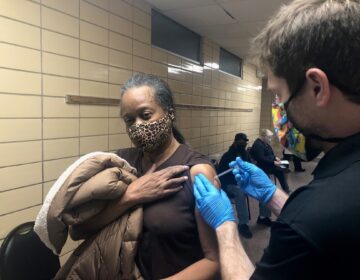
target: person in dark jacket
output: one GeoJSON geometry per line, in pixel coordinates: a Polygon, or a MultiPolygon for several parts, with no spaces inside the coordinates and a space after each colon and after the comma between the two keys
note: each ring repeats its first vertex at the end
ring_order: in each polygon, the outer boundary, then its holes
{"type": "MultiPolygon", "coordinates": [[[[251,238],[252,234],[250,230],[248,225],[249,219],[249,215],[247,202],[246,195],[242,192],[238,186],[232,173],[228,173],[220,177],[220,181],[223,189],[227,194],[235,200],[236,207],[238,220],[238,228],[239,232],[243,237],[247,238],[251,238]]],[[[251,159],[246,147],[249,140],[246,134],[242,133],[237,133],[235,137],[234,141],[225,154],[222,157],[219,163],[218,169],[218,173],[221,173],[229,168],[229,163],[239,156],[245,161],[251,162],[251,159]]],[[[271,213],[266,206],[259,204],[259,215],[257,223],[267,226],[271,226],[271,221],[270,219],[271,213]]]]}
{"type": "Polygon", "coordinates": [[[273,134],[270,130],[264,128],[261,132],[261,137],[255,140],[250,150],[250,154],[252,158],[255,162],[257,166],[263,170],[267,175],[272,174],[278,179],[283,190],[287,193],[291,192],[290,191],[285,175],[286,168],[282,167],[279,157],[276,157],[270,144],[272,140],[273,134]]]}

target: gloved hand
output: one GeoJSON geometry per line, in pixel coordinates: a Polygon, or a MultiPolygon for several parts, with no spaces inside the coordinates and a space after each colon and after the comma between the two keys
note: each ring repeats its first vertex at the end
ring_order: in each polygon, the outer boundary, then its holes
{"type": "Polygon", "coordinates": [[[215,229],[225,222],[228,221],[235,221],[233,209],[229,199],[226,194],[222,189],[218,190],[203,174],[199,174],[195,176],[194,185],[194,193],[196,200],[196,205],[206,222],[214,229],[215,229]]]}
{"type": "Polygon", "coordinates": [[[259,168],[255,165],[244,161],[239,157],[237,157],[236,161],[232,161],[229,165],[233,169],[233,173],[238,184],[246,194],[258,200],[263,204],[267,204],[270,200],[275,192],[276,187],[266,174],[259,168]]]}

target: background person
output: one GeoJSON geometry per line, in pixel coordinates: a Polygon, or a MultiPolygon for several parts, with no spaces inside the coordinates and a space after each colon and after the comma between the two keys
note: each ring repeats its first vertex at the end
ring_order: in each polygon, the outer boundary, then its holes
{"type": "MultiPolygon", "coordinates": [[[[249,218],[248,208],[246,196],[241,190],[237,184],[234,176],[231,172],[220,177],[221,185],[225,192],[230,196],[234,198],[237,212],[238,224],[238,228],[239,232],[243,237],[247,238],[251,238],[252,234],[248,226],[249,218]]],[[[230,162],[234,160],[237,157],[241,157],[244,161],[251,162],[251,158],[246,149],[247,144],[249,140],[246,134],[242,133],[239,133],[235,135],[234,141],[226,153],[222,156],[218,168],[218,174],[228,169],[230,162]]],[[[271,219],[270,221],[271,212],[266,206],[259,204],[259,216],[257,220],[257,223],[267,226],[271,226],[271,219]]]]}
{"type": "Polygon", "coordinates": [[[360,59],[360,40],[346,40],[346,38],[360,38],[360,2],[356,0],[297,0],[282,8],[278,14],[273,17],[254,41],[253,50],[262,63],[268,67],[268,89],[277,93],[289,120],[305,137],[303,158],[310,160],[319,154],[319,147],[325,154],[313,172],[314,178],[308,185],[298,189],[289,197],[275,186],[261,169],[254,165],[239,159],[230,165],[235,167],[236,179],[244,191],[268,206],[278,217],[272,227],[269,245],[260,261],[254,267],[247,256],[238,237],[231,206],[225,194],[217,189],[202,175],[196,176],[194,188],[197,205],[206,221],[216,230],[219,243],[222,274],[223,279],[311,279],[359,279],[358,269],[360,245],[360,186],[360,69],[358,63],[360,59]]]}
{"type": "Polygon", "coordinates": [[[285,175],[286,168],[281,167],[280,158],[276,157],[272,148],[271,145],[273,137],[273,132],[268,129],[262,129],[260,134],[260,138],[257,138],[250,149],[250,153],[252,157],[255,161],[257,166],[263,170],[267,174],[272,174],[278,179],[283,190],[287,193],[291,192],[290,191],[285,175]]]}
{"type": "Polygon", "coordinates": [[[283,151],[283,159],[285,160],[292,161],[294,166],[294,172],[304,172],[305,170],[302,166],[301,159],[299,158],[288,150],[289,149],[284,148],[283,151]]]}

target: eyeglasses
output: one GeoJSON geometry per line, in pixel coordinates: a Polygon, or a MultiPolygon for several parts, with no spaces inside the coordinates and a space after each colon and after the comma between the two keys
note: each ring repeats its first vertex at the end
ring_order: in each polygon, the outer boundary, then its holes
{"type": "Polygon", "coordinates": [[[305,78],[297,84],[299,85],[297,86],[295,91],[290,96],[287,101],[283,103],[284,107],[284,108],[286,111],[289,105],[291,100],[295,98],[300,93],[302,88],[304,84],[306,79],[305,78]]]}

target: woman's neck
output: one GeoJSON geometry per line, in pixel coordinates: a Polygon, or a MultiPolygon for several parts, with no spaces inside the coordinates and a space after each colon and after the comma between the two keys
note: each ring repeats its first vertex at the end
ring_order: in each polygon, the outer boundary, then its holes
{"type": "Polygon", "coordinates": [[[145,152],[144,155],[144,161],[143,163],[146,170],[149,169],[154,163],[157,167],[159,166],[169,158],[172,156],[179,146],[180,144],[172,135],[169,142],[165,145],[156,151],[149,153],[145,152]]]}

